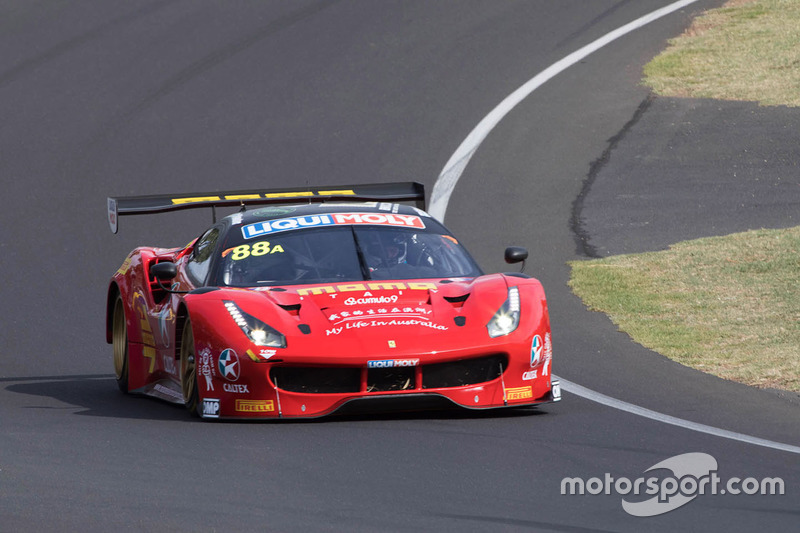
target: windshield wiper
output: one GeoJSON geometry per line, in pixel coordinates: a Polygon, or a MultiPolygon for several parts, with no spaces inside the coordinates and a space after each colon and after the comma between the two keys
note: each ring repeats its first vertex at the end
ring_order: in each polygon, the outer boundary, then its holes
{"type": "Polygon", "coordinates": [[[354,241],[359,262],[362,274],[364,280],[370,280],[371,278],[368,266],[362,249],[360,245],[359,240],[356,234],[353,226],[350,226],[351,231],[354,241]]]}

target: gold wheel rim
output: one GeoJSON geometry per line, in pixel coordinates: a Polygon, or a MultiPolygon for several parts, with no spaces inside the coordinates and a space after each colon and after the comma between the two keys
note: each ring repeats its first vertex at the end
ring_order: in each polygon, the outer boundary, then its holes
{"type": "Polygon", "coordinates": [[[193,335],[190,322],[187,321],[184,328],[181,346],[181,385],[184,402],[188,404],[191,402],[194,396],[196,379],[195,375],[196,371],[193,335]]]}
{"type": "Polygon", "coordinates": [[[122,299],[118,298],[115,304],[113,319],[112,339],[113,351],[113,357],[115,373],[117,380],[122,379],[125,371],[126,362],[128,357],[127,328],[122,299]]]}

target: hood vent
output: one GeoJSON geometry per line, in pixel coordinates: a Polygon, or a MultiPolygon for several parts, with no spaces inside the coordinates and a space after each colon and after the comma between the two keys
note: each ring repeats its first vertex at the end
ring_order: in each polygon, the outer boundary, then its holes
{"type": "Polygon", "coordinates": [[[281,308],[293,316],[298,316],[301,306],[301,304],[289,304],[291,305],[278,304],[281,308]]]}
{"type": "Polygon", "coordinates": [[[467,293],[459,296],[445,296],[443,297],[447,302],[451,303],[454,307],[459,308],[463,307],[464,303],[469,297],[471,293],[467,293]]]}

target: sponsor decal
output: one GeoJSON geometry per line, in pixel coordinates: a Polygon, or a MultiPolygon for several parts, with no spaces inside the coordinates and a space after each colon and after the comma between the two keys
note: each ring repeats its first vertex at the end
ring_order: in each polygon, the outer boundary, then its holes
{"type": "Polygon", "coordinates": [[[370,292],[366,292],[361,298],[349,297],[343,303],[348,306],[357,305],[380,304],[392,304],[396,303],[398,299],[398,295],[374,297],[370,292]]]}
{"type": "Polygon", "coordinates": [[[506,389],[506,397],[508,401],[528,399],[533,397],[532,392],[532,386],[526,386],[524,387],[512,388],[506,389]]]}
{"type": "Polygon", "coordinates": [[[237,394],[241,394],[250,393],[248,386],[245,384],[239,384],[223,383],[223,389],[227,392],[237,394]]]}
{"type": "Polygon", "coordinates": [[[372,320],[365,320],[348,322],[341,326],[332,328],[326,330],[326,336],[337,335],[346,330],[359,329],[373,327],[410,326],[418,326],[439,331],[445,331],[449,329],[447,326],[431,322],[424,319],[410,318],[412,319],[372,320]]]}
{"type": "Polygon", "coordinates": [[[108,219],[111,230],[115,235],[118,230],[118,223],[117,204],[116,200],[111,198],[107,198],[108,215],[108,219]]]}
{"type": "Polygon", "coordinates": [[[199,355],[199,373],[205,378],[206,388],[207,391],[214,391],[213,382],[212,377],[217,376],[214,369],[213,358],[210,349],[206,347],[200,350],[199,355]]]}
{"type": "Polygon", "coordinates": [[[533,380],[537,378],[537,370],[531,370],[533,371],[528,371],[523,373],[522,376],[522,380],[527,381],[533,380]]]}
{"type": "Polygon", "coordinates": [[[238,412],[260,413],[273,412],[274,410],[274,402],[271,400],[249,400],[237,399],[235,402],[235,410],[238,412]]]}
{"type": "Polygon", "coordinates": [[[268,220],[247,225],[242,227],[242,234],[245,239],[249,239],[264,235],[273,234],[279,232],[305,228],[341,225],[378,225],[422,229],[426,228],[420,216],[382,213],[330,213],[332,214],[313,215],[290,217],[274,220],[268,220]]]}
{"type": "Polygon", "coordinates": [[[543,355],[545,363],[543,368],[542,375],[546,376],[550,375],[550,370],[552,362],[552,346],[550,334],[549,332],[545,334],[543,355]]]}
{"type": "Polygon", "coordinates": [[[332,313],[328,318],[338,324],[345,321],[356,320],[364,318],[370,318],[375,315],[381,315],[381,318],[396,317],[405,317],[408,315],[418,317],[423,320],[430,320],[423,315],[429,315],[434,312],[430,309],[426,309],[422,307],[404,307],[403,309],[395,308],[361,309],[353,311],[342,311],[338,313],[332,313]]]}
{"type": "Polygon", "coordinates": [[[360,283],[298,288],[296,292],[300,295],[317,295],[325,293],[332,294],[339,292],[364,292],[374,290],[437,290],[436,284],[431,282],[370,282],[366,283],[360,283]]]}
{"type": "Polygon", "coordinates": [[[154,391],[168,397],[178,400],[183,401],[183,397],[182,394],[160,384],[156,384],[153,388],[154,391]]]}
{"type": "Polygon", "coordinates": [[[552,386],[551,392],[552,392],[553,401],[560,401],[561,399],[561,391],[560,382],[558,381],[553,381],[552,386]]]}
{"type": "Polygon", "coordinates": [[[415,359],[400,359],[378,360],[374,360],[368,361],[367,368],[384,368],[407,367],[413,367],[418,365],[420,360],[417,358],[415,359]]]}
{"type": "Polygon", "coordinates": [[[119,275],[123,275],[127,273],[130,267],[132,260],[133,259],[129,256],[130,257],[126,258],[116,273],[119,275]]]}
{"type": "Polygon", "coordinates": [[[254,353],[251,349],[248,349],[246,353],[251,360],[255,362],[263,362],[268,360],[278,352],[274,349],[260,349],[258,354],[254,353]]]}
{"type": "Polygon", "coordinates": [[[396,348],[396,341],[392,340],[388,340],[388,344],[389,348],[396,348]]]}
{"type": "Polygon", "coordinates": [[[540,361],[542,353],[543,347],[542,343],[542,339],[538,334],[533,336],[531,347],[530,364],[531,367],[536,366],[540,361]]]}
{"type": "Polygon", "coordinates": [[[220,399],[203,399],[202,414],[204,418],[219,418],[220,408],[220,399]]]}
{"type": "Polygon", "coordinates": [[[238,356],[234,350],[230,349],[226,349],[219,355],[218,366],[220,374],[229,381],[235,382],[239,379],[240,371],[240,364],[238,356]]]}

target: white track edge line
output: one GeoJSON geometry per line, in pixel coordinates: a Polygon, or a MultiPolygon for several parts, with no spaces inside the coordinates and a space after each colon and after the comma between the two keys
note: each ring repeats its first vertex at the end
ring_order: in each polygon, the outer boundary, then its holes
{"type": "Polygon", "coordinates": [[[661,413],[610,397],[559,377],[562,389],[570,393],[606,406],[664,423],[715,436],[759,446],[797,454],[800,454],[800,447],[777,442],[690,421],[661,413]]]}
{"type": "Polygon", "coordinates": [[[508,113],[536,89],[555,76],[611,42],[635,30],[699,0],[682,0],[666,6],[631,22],[609,33],[563,58],[535,76],[508,96],[487,115],[479,123],[468,135],[448,161],[435,182],[431,195],[428,211],[433,217],[443,222],[450,197],[467,164],[485,138],[508,113]]]}

